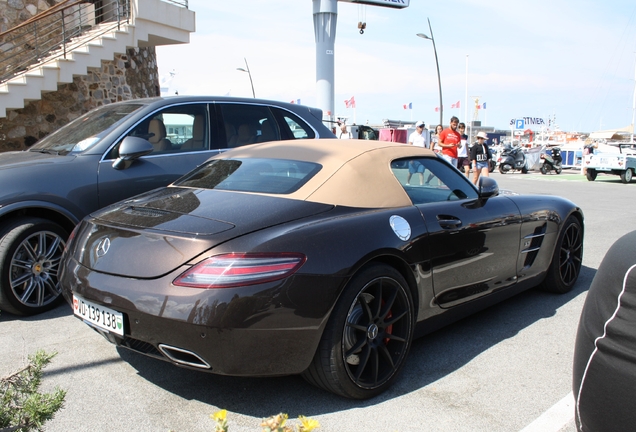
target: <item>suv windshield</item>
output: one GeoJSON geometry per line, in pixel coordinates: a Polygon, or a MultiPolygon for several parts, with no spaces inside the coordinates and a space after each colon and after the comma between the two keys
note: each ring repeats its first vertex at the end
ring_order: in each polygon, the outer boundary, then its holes
{"type": "Polygon", "coordinates": [[[209,161],[174,183],[174,186],[247,192],[275,194],[288,194],[297,190],[319,171],[323,166],[314,163],[290,160],[246,158],[247,159],[226,159],[209,161]]]}
{"type": "Polygon", "coordinates": [[[93,110],[76,119],[43,139],[31,147],[30,151],[55,153],[63,155],[72,152],[76,152],[83,151],[89,148],[105,135],[106,132],[122,120],[122,119],[143,106],[142,104],[132,103],[128,104],[106,105],[93,110]]]}

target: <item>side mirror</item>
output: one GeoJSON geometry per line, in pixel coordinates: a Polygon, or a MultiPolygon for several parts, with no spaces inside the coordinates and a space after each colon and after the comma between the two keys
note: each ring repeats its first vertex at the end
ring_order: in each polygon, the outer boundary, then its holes
{"type": "Polygon", "coordinates": [[[144,139],[137,137],[128,136],[124,138],[119,147],[119,156],[112,164],[113,168],[119,170],[128,168],[134,160],[153,152],[154,148],[150,142],[144,139]]]}
{"type": "Polygon", "coordinates": [[[487,177],[480,177],[478,181],[478,186],[479,194],[480,198],[488,198],[499,195],[499,188],[497,182],[493,178],[487,177]]]}

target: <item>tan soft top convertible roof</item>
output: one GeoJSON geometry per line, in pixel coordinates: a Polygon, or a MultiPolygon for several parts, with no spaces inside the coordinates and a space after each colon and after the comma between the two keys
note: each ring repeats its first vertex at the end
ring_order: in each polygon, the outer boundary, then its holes
{"type": "Polygon", "coordinates": [[[239,147],[214,157],[213,159],[246,158],[280,159],[313,162],[322,165],[322,169],[298,190],[283,197],[294,199],[345,206],[368,208],[384,208],[408,206],[413,204],[404,189],[391,171],[391,162],[396,159],[412,157],[436,157],[433,152],[427,149],[406,144],[365,140],[308,139],[272,142],[239,147]]]}

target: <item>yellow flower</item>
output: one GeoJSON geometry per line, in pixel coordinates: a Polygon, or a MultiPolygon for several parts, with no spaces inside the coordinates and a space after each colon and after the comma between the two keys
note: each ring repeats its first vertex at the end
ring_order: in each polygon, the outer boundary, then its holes
{"type": "Polygon", "coordinates": [[[285,423],[288,418],[288,415],[284,413],[279,413],[278,415],[269,417],[263,420],[261,426],[265,428],[264,430],[268,430],[272,431],[274,430],[283,429],[285,423]]]}
{"type": "Polygon", "coordinates": [[[216,421],[216,423],[215,432],[228,432],[228,427],[226,418],[227,416],[227,410],[223,409],[210,416],[210,417],[216,421]]]}
{"type": "Polygon", "coordinates": [[[213,418],[213,419],[219,421],[219,420],[222,421],[226,420],[227,415],[227,411],[228,410],[225,409],[221,410],[210,416],[213,418]]]}
{"type": "Polygon", "coordinates": [[[300,428],[300,432],[310,432],[317,428],[321,427],[320,426],[319,422],[310,418],[300,415],[299,418],[302,424],[300,428]]]}
{"type": "Polygon", "coordinates": [[[280,413],[277,417],[279,418],[280,423],[280,427],[284,427],[285,424],[288,418],[288,414],[284,413],[280,413]]]}

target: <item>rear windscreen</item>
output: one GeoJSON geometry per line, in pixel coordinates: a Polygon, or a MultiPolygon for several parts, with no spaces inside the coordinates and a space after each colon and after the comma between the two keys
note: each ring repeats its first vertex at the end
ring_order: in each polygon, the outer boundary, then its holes
{"type": "Polygon", "coordinates": [[[253,159],[226,159],[209,161],[175,182],[174,186],[208,189],[274,194],[288,194],[296,191],[320,170],[322,166],[315,163],[277,159],[253,159]]]}

